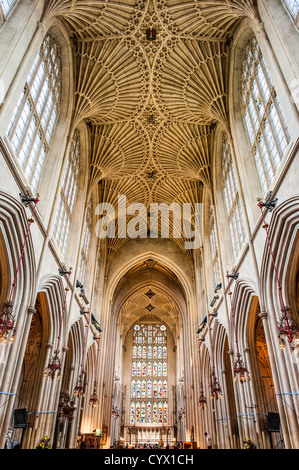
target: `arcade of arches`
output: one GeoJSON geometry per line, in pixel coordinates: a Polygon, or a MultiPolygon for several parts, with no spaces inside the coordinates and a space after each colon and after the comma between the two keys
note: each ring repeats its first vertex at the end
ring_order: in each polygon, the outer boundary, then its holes
{"type": "Polygon", "coordinates": [[[146,446],[207,448],[205,432],[211,436],[213,449],[240,449],[248,437],[258,449],[299,448],[299,404],[298,229],[299,63],[298,52],[299,3],[295,0],[0,0],[0,338],[0,448],[11,448],[17,443],[24,449],[35,449],[46,435],[53,448],[98,448],[146,446]],[[177,215],[184,208],[184,224],[177,215]],[[167,220],[170,230],[162,233],[167,220]]]}

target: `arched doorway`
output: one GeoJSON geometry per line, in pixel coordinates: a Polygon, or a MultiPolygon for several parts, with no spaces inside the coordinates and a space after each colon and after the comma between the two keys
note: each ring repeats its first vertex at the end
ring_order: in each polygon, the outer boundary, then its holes
{"type": "Polygon", "coordinates": [[[190,375],[190,354],[188,329],[183,328],[187,310],[184,291],[178,279],[169,268],[160,261],[147,259],[136,265],[122,277],[114,292],[113,307],[109,328],[110,332],[109,342],[111,347],[111,366],[105,377],[107,400],[108,404],[111,383],[111,416],[107,414],[108,406],[104,406],[106,412],[103,417],[103,426],[108,423],[108,437],[111,446],[116,445],[159,446],[176,445],[178,439],[184,440],[191,435],[191,418],[194,414],[192,405],[185,403],[186,389],[189,385],[190,375]],[[180,398],[183,389],[182,401],[180,398]],[[189,356],[185,353],[189,350],[189,356]]]}
{"type": "MultiPolygon", "coordinates": [[[[270,363],[269,354],[262,319],[257,316],[255,327],[255,347],[258,377],[255,381],[257,396],[260,396],[260,401],[258,409],[258,413],[260,414],[260,420],[263,425],[262,432],[262,436],[265,448],[269,446],[273,449],[278,448],[284,448],[283,437],[280,427],[279,420],[279,413],[273,377],[270,363]]],[[[259,308],[257,305],[257,313],[259,313],[259,308]]]]}

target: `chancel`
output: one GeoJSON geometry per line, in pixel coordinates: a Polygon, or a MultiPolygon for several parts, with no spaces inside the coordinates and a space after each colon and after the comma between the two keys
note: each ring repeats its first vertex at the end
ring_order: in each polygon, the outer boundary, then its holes
{"type": "MultiPolygon", "coordinates": [[[[299,449],[299,262],[299,189],[298,168],[299,136],[299,4],[297,0],[0,0],[0,448],[97,450],[120,449],[224,449],[299,449]]],[[[138,466],[147,452],[132,456],[115,452],[103,464],[138,466]]],[[[168,463],[152,458],[151,464],[168,463]]]]}

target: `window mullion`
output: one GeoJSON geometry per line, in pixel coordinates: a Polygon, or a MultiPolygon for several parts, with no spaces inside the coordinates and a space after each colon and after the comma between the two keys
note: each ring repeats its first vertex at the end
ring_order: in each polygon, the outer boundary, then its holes
{"type": "MultiPolygon", "coordinates": [[[[263,121],[263,125],[261,127],[261,134],[262,134],[266,149],[266,153],[268,157],[268,161],[271,166],[272,171],[274,176],[275,176],[276,170],[272,153],[270,149],[268,139],[267,139],[265,127],[267,122],[269,124],[272,135],[273,137],[273,132],[272,127],[270,124],[270,120],[269,111],[271,104],[269,103],[265,112],[265,116],[263,121]]],[[[278,149],[278,145],[277,144],[276,139],[274,140],[276,147],[276,149],[278,149]]]]}
{"type": "Polygon", "coordinates": [[[28,102],[29,100],[31,108],[30,110],[30,114],[28,118],[27,124],[24,129],[23,133],[22,140],[20,143],[18,150],[18,155],[19,157],[25,144],[26,138],[28,136],[29,132],[28,132],[30,127],[33,122],[34,119],[35,121],[35,130],[32,136],[31,142],[26,152],[26,156],[24,161],[22,164],[23,171],[26,166],[30,157],[30,151],[32,147],[36,133],[38,128],[38,124],[36,120],[36,113],[33,105],[31,100],[28,97],[28,102]]]}
{"type": "MultiPolygon", "coordinates": [[[[260,173],[259,176],[261,181],[263,178],[268,190],[268,188],[270,183],[269,180],[267,172],[265,166],[264,160],[261,152],[259,138],[255,146],[254,156],[256,165],[258,168],[258,163],[256,160],[255,154],[257,154],[258,159],[260,163],[260,171],[262,171],[262,176],[260,173]]],[[[260,138],[261,134],[259,131],[258,137],[260,138]]],[[[264,191],[267,188],[263,188],[264,191]]]]}
{"type": "Polygon", "coordinates": [[[20,106],[15,116],[14,121],[7,135],[10,137],[11,136],[13,136],[19,123],[20,118],[23,112],[29,96],[29,89],[27,85],[28,84],[26,84],[23,90],[24,95],[20,104],[20,106]]]}
{"type": "MultiPolygon", "coordinates": [[[[37,137],[40,131],[41,140],[41,144],[40,149],[42,148],[43,140],[43,135],[41,131],[41,127],[38,118],[36,110],[34,108],[34,117],[36,120],[36,125],[34,133],[32,137],[30,146],[27,153],[26,164],[22,165],[25,173],[27,168],[31,155],[32,156],[33,147],[36,141],[37,137]]],[[[30,176],[30,181],[36,167],[37,161],[37,154],[34,159],[34,163],[32,167],[31,175],[30,176]]]]}

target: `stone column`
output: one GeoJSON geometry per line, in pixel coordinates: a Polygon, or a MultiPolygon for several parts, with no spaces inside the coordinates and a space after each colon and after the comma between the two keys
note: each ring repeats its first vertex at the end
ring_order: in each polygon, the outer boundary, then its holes
{"type": "Polygon", "coordinates": [[[61,425],[61,420],[63,412],[64,403],[63,399],[63,395],[61,392],[60,397],[56,421],[54,434],[53,439],[53,449],[56,450],[57,448],[59,433],[61,425]]]}
{"type": "MultiPolygon", "coordinates": [[[[9,357],[9,363],[6,369],[5,375],[2,384],[3,392],[10,392],[12,395],[16,393],[18,386],[21,369],[26,348],[33,315],[36,311],[35,307],[28,307],[28,316],[25,322],[24,329],[20,328],[22,336],[17,334],[15,339],[14,348],[9,357]],[[20,341],[20,345],[18,350],[18,341],[20,341]],[[11,378],[13,373],[13,381],[11,378]]],[[[15,399],[10,399],[6,409],[1,429],[0,444],[0,449],[3,449],[5,444],[7,432],[10,425],[15,399]]]]}
{"type": "Polygon", "coordinates": [[[70,447],[71,438],[72,426],[74,418],[74,413],[77,408],[77,406],[75,403],[75,399],[71,399],[70,403],[69,404],[67,412],[68,422],[66,438],[65,447],[67,449],[71,448],[70,447]]]}
{"type": "MultiPolygon", "coordinates": [[[[278,376],[278,372],[276,368],[276,362],[273,351],[272,346],[271,334],[270,333],[268,321],[268,313],[264,311],[259,312],[259,316],[262,320],[269,355],[271,367],[274,383],[276,393],[280,393],[280,380],[278,376]]],[[[286,448],[289,449],[292,447],[289,435],[289,429],[286,416],[285,411],[283,404],[281,400],[277,400],[281,423],[286,448]]]]}

